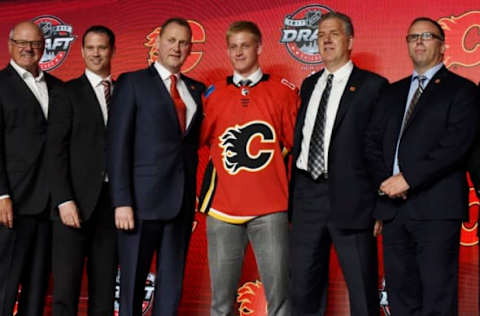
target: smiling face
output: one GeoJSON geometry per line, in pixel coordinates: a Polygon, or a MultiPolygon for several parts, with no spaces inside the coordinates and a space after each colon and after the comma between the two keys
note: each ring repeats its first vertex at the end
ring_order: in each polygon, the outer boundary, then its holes
{"type": "MultiPolygon", "coordinates": [[[[442,61],[445,50],[445,46],[444,41],[434,38],[428,40],[424,40],[419,37],[416,41],[408,42],[408,51],[416,71],[420,74],[422,74],[426,71],[442,61]]],[[[440,33],[436,26],[430,22],[426,21],[418,21],[409,28],[408,34],[421,34],[425,32],[430,32],[440,37],[440,33]]]]}
{"type": "Polygon", "coordinates": [[[256,39],[255,35],[246,31],[241,31],[239,32],[233,33],[228,37],[227,46],[228,55],[234,70],[242,76],[247,77],[258,69],[258,58],[261,52],[261,45],[256,39]]]}
{"type": "Polygon", "coordinates": [[[332,73],[344,65],[349,61],[353,42],[353,37],[347,34],[342,20],[334,17],[323,20],[319,23],[318,42],[319,53],[327,69],[332,73]]]}
{"type": "Polygon", "coordinates": [[[37,76],[39,71],[38,64],[43,54],[44,46],[44,39],[43,34],[39,28],[33,22],[24,22],[19,24],[14,28],[8,43],[8,48],[10,55],[14,62],[34,75],[37,76]],[[33,48],[31,42],[40,42],[42,43],[41,47],[33,48]],[[24,47],[19,46],[13,41],[22,42],[30,42],[24,47]]]}
{"type": "Polygon", "coordinates": [[[103,33],[90,32],[85,36],[84,43],[82,49],[82,56],[85,62],[86,68],[103,78],[107,77],[110,73],[111,65],[111,60],[113,56],[115,48],[111,47],[108,35],[103,33]]]}
{"type": "Polygon", "coordinates": [[[189,31],[186,27],[174,22],[172,22],[164,27],[164,28],[157,38],[156,43],[156,47],[158,51],[158,57],[157,61],[166,68],[173,74],[178,73],[181,67],[190,53],[191,49],[191,35],[189,31]]]}

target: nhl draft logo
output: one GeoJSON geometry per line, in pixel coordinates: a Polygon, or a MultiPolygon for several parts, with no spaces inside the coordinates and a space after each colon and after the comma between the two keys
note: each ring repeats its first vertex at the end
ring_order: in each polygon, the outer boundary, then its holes
{"type": "Polygon", "coordinates": [[[258,316],[268,316],[266,298],[264,292],[264,288],[262,282],[257,280],[254,282],[247,282],[240,287],[237,292],[237,303],[240,304],[238,309],[240,316],[249,316],[253,315],[258,316]]]}
{"type": "Polygon", "coordinates": [[[229,174],[234,175],[243,170],[253,172],[261,170],[268,166],[273,157],[274,153],[276,136],[273,127],[265,121],[251,121],[241,126],[236,124],[234,127],[228,127],[219,138],[219,145],[223,150],[222,155],[224,168],[229,174]]]}
{"type": "Polygon", "coordinates": [[[309,5],[300,8],[291,14],[287,15],[284,20],[284,25],[280,42],[281,43],[285,44],[286,48],[290,55],[298,61],[305,64],[318,64],[322,62],[318,50],[317,40],[318,32],[318,23],[322,15],[333,10],[323,5],[309,5]]]}
{"type": "MultiPolygon", "coordinates": [[[[181,73],[187,73],[194,69],[200,62],[204,54],[204,52],[198,48],[196,44],[204,44],[206,41],[206,33],[204,27],[199,22],[192,20],[187,20],[192,30],[192,44],[193,46],[190,54],[185,61],[181,69],[181,73]]],[[[152,31],[146,35],[146,41],[143,45],[149,49],[147,60],[149,65],[156,61],[158,58],[158,50],[155,43],[162,27],[157,27],[152,31]]]]}
{"type": "MultiPolygon", "coordinates": [[[[147,312],[151,309],[153,302],[155,286],[155,274],[149,273],[146,280],[145,289],[145,294],[144,299],[142,305],[142,315],[146,315],[147,312]]],[[[114,312],[114,316],[119,316],[120,304],[120,269],[118,269],[116,280],[115,291],[114,312]]]]}
{"type": "Polygon", "coordinates": [[[40,68],[44,71],[50,71],[60,66],[64,61],[68,55],[72,44],[76,36],[74,35],[72,26],[67,24],[57,17],[49,15],[45,15],[34,18],[32,21],[39,26],[43,33],[45,38],[45,48],[44,53],[39,63],[40,68]]]}
{"type": "Polygon", "coordinates": [[[385,277],[382,280],[382,285],[380,289],[378,290],[379,292],[380,305],[381,309],[383,312],[384,316],[391,316],[390,307],[389,309],[388,295],[386,289],[385,277]]]}

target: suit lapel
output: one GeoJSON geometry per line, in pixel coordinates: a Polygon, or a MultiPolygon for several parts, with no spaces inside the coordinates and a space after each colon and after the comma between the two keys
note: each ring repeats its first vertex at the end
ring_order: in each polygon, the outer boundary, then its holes
{"type": "MultiPolygon", "coordinates": [[[[25,82],[20,76],[14,68],[8,63],[8,67],[10,74],[11,79],[12,77],[12,83],[14,84],[15,88],[19,90],[18,95],[22,95],[26,98],[25,103],[29,106],[33,106],[37,112],[41,115],[42,119],[46,121],[46,119],[42,109],[41,105],[31,90],[25,82]]],[[[47,80],[47,75],[45,72],[45,79],[47,83],[47,87],[51,86],[47,80]]],[[[50,96],[50,90],[49,93],[50,96]]]]}
{"type": "Polygon", "coordinates": [[[354,103],[354,98],[360,93],[359,89],[362,82],[361,78],[361,74],[358,68],[354,67],[343,92],[335,118],[334,125],[332,130],[332,134],[331,138],[333,139],[335,133],[352,103],[354,103]]]}
{"type": "Polygon", "coordinates": [[[408,128],[417,115],[417,113],[422,111],[427,105],[426,103],[428,99],[431,103],[431,97],[440,95],[442,94],[438,92],[443,90],[442,86],[443,80],[447,73],[447,69],[443,66],[442,68],[438,70],[436,74],[432,77],[417,103],[405,127],[405,131],[408,128]]]}
{"type": "Polygon", "coordinates": [[[101,106],[98,100],[95,92],[90,82],[86,76],[85,74],[80,77],[81,83],[81,88],[82,96],[85,96],[87,103],[86,101],[87,106],[91,107],[91,112],[92,110],[95,114],[96,120],[103,125],[105,125],[104,123],[103,114],[101,108],[101,106]]]}
{"type": "Polygon", "coordinates": [[[294,139],[293,158],[296,159],[299,154],[303,138],[303,134],[302,132],[305,120],[307,110],[314,88],[318,81],[324,70],[322,70],[314,74],[306,79],[302,87],[301,95],[301,107],[299,110],[297,117],[295,131],[294,139]]]}
{"type": "Polygon", "coordinates": [[[197,86],[187,77],[182,74],[181,73],[181,78],[184,82],[189,92],[193,99],[196,104],[196,110],[193,116],[192,117],[190,124],[189,123],[185,132],[185,135],[188,134],[194,124],[194,123],[199,117],[202,112],[201,107],[202,103],[201,96],[201,92],[198,86],[197,86]]]}
{"type": "Polygon", "coordinates": [[[164,83],[157,70],[155,68],[153,63],[148,69],[149,72],[152,77],[152,81],[160,93],[162,99],[158,101],[161,105],[162,103],[166,104],[167,110],[171,118],[175,123],[178,129],[180,129],[180,127],[175,106],[169,92],[166,87],[164,83]]]}

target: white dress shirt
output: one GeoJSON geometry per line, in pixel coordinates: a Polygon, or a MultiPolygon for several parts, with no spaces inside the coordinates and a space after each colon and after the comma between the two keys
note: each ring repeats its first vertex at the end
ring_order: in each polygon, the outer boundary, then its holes
{"type": "Polygon", "coordinates": [[[44,75],[43,71],[39,68],[39,74],[36,78],[30,72],[25,69],[21,67],[11,59],[10,62],[11,65],[16,71],[24,81],[32,92],[37,100],[40,104],[43,113],[45,118],[48,119],[48,109],[49,99],[47,86],[44,75]]]}
{"type": "MultiPolygon", "coordinates": [[[[174,74],[177,78],[177,89],[179,93],[180,97],[186,106],[186,127],[188,127],[197,109],[197,106],[181,77],[179,73],[174,74]]],[[[168,92],[170,92],[171,81],[170,77],[172,73],[159,63],[155,61],[154,66],[158,72],[168,92]]]]}
{"type": "MultiPolygon", "coordinates": [[[[324,144],[325,172],[328,172],[328,156],[329,148],[333,127],[340,101],[349,78],[353,69],[353,63],[350,61],[333,73],[334,77],[333,78],[331,91],[328,100],[326,111],[326,118],[324,130],[324,144]]],[[[303,135],[300,154],[296,162],[297,168],[308,171],[308,162],[310,142],[314,127],[319,105],[324,88],[325,90],[328,75],[332,74],[325,68],[322,74],[319,78],[312,92],[308,105],[302,131],[303,135]]]]}
{"type": "Polygon", "coordinates": [[[98,102],[99,102],[105,125],[107,124],[108,118],[108,111],[105,96],[104,86],[102,82],[105,80],[110,82],[110,95],[112,92],[113,84],[112,86],[111,74],[105,78],[103,78],[86,68],[85,74],[93,89],[96,95],[98,102]]]}

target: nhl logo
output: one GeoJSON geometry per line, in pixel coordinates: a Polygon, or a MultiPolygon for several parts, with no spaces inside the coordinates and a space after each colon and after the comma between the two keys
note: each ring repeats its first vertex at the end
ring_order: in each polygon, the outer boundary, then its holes
{"type": "Polygon", "coordinates": [[[284,26],[282,30],[282,36],[280,42],[285,45],[290,55],[297,60],[305,64],[318,64],[322,62],[321,58],[318,51],[317,39],[318,33],[318,24],[322,15],[333,10],[323,5],[309,5],[300,8],[293,13],[286,16],[284,20],[284,26]]]}
{"type": "Polygon", "coordinates": [[[39,63],[40,68],[44,71],[50,71],[60,66],[64,61],[68,55],[72,44],[76,36],[74,35],[72,26],[67,24],[57,17],[48,15],[35,17],[32,21],[39,26],[43,33],[45,38],[45,49],[42,57],[39,63]]]}

